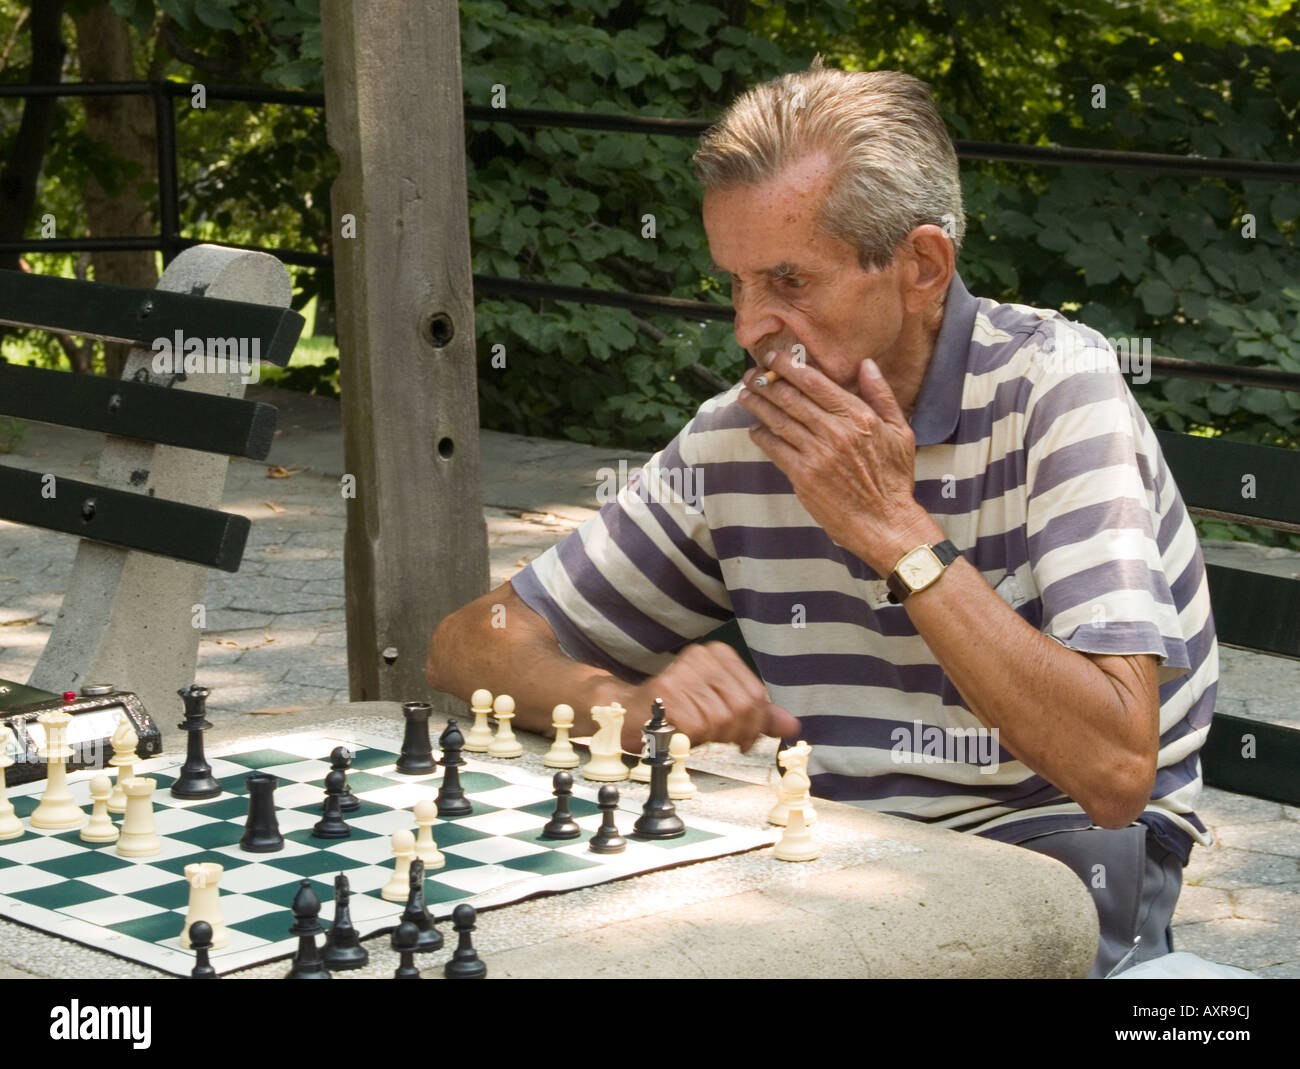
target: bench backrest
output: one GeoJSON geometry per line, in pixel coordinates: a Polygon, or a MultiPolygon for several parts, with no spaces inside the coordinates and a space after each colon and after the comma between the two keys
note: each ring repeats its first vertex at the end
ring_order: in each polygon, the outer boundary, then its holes
{"type": "Polygon", "coordinates": [[[138,693],[147,708],[171,708],[178,688],[193,681],[200,631],[192,617],[203,599],[208,567],[237,571],[250,528],[248,519],[219,510],[230,455],[262,460],[269,453],[276,415],[274,407],[243,400],[244,389],[260,362],[287,364],[304,321],[288,308],[292,286],[283,265],[268,254],[198,245],[182,253],[166,270],[154,291],[0,271],[0,322],[133,344],[120,381],[0,363],[0,414],[107,433],[95,484],[0,464],[0,519],[75,534],[82,538],[56,626],[29,681],[31,685],[56,692],[104,681],[138,693]]]}
{"type": "MultiPolygon", "coordinates": [[[[1300,533],[1300,451],[1160,431],[1156,432],[1165,458],[1189,510],[1195,514],[1300,533]]],[[[1300,730],[1223,713],[1216,713],[1201,755],[1204,783],[1212,787],[1300,806],[1300,730]]],[[[1300,580],[1207,563],[1207,572],[1217,636],[1221,644],[1285,657],[1300,658],[1300,580]]]]}

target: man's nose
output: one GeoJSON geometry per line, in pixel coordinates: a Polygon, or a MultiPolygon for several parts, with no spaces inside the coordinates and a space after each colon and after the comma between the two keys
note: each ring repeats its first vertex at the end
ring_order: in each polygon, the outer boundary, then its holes
{"type": "Polygon", "coordinates": [[[752,296],[733,290],[733,304],[735,315],[733,327],[736,340],[741,347],[752,352],[759,342],[782,332],[785,325],[766,300],[760,295],[752,296]]]}

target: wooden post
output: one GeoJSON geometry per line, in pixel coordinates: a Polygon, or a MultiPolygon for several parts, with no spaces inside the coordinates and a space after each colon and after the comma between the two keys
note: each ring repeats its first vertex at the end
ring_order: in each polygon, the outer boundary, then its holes
{"type": "MultiPolygon", "coordinates": [[[[350,693],[353,700],[432,700],[423,669],[432,632],[441,618],[486,590],[489,573],[481,475],[458,16],[456,0],[324,0],[322,12],[328,138],[342,165],[332,193],[335,278],[346,472],[355,478],[355,498],[349,499],[345,552],[350,693]]],[[[455,712],[462,704],[446,697],[438,710],[455,712]]]]}

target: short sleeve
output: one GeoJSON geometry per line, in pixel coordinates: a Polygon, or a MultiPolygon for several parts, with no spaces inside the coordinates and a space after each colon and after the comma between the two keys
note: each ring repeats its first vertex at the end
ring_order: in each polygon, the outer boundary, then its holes
{"type": "Polygon", "coordinates": [[[1154,475],[1164,466],[1143,450],[1143,439],[1158,447],[1119,370],[1113,351],[1095,349],[1082,353],[1073,370],[1035,369],[1026,415],[1027,539],[1030,565],[1041,600],[1043,632],[1079,652],[1117,655],[1154,654],[1158,659],[1160,684],[1179,677],[1190,668],[1187,646],[1158,539],[1161,523],[1160,490],[1154,475]]]}
{"type": "Polygon", "coordinates": [[[602,469],[599,487],[609,498],[599,512],[517,574],[510,582],[520,598],[548,622],[567,656],[634,682],[663,669],[683,645],[712,631],[733,614],[707,522],[702,466],[687,461],[693,420],[670,444],[633,472],[602,469]]]}

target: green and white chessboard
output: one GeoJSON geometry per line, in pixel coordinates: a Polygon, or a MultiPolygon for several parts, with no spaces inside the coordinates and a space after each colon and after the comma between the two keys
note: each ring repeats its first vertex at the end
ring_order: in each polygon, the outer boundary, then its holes
{"type": "MultiPolygon", "coordinates": [[[[184,867],[197,861],[222,864],[221,905],[231,944],[211,956],[214,967],[223,973],[293,953],[297,940],[289,934],[292,901],[302,878],[311,878],[322,903],[322,921],[333,919],[333,876],[342,871],[351,881],[351,918],[364,937],[394,927],[404,907],[379,897],[393,870],[390,834],[401,827],[416,830],[411,809],[418,800],[434,797],[442,774],[407,776],[395,772],[397,753],[391,741],[363,734],[304,733],[213,749],[207,757],[224,792],[214,800],[186,801],[173,798],[168,789],[182,760],[165,756],[138,764],[135,773],[155,779],[154,810],[162,852],[146,858],[119,858],[115,846],[82,843],[77,830],[54,833],[31,829],[27,820],[45,786],[43,781],[11,789],[8,796],[27,829],[22,837],[0,843],[0,916],[178,975],[189,975],[194,956],[178,944],[190,893],[184,867]],[[271,854],[245,853],[238,845],[247,816],[246,776],[255,769],[277,776],[276,806],[285,849],[271,854]],[[342,744],[355,752],[348,781],[362,806],[344,816],[353,833],[346,840],[313,839],[310,829],[320,817],[329,752],[342,744]]],[[[555,806],[550,780],[508,761],[470,759],[461,769],[462,784],[475,809],[471,816],[438,820],[432,832],[447,864],[426,877],[426,900],[440,920],[462,901],[481,907],[501,905],[541,893],[566,891],[652,870],[754,849],[774,842],[774,832],[727,825],[682,810],[689,831],[679,839],[656,842],[630,840],[624,854],[597,855],[586,844],[601,820],[594,793],[576,774],[572,812],[585,834],[578,840],[550,841],[538,834],[555,806]]],[[[74,798],[90,812],[89,782],[95,771],[69,775],[74,798]]],[[[619,827],[627,836],[639,810],[626,803],[620,807],[619,827]]]]}

